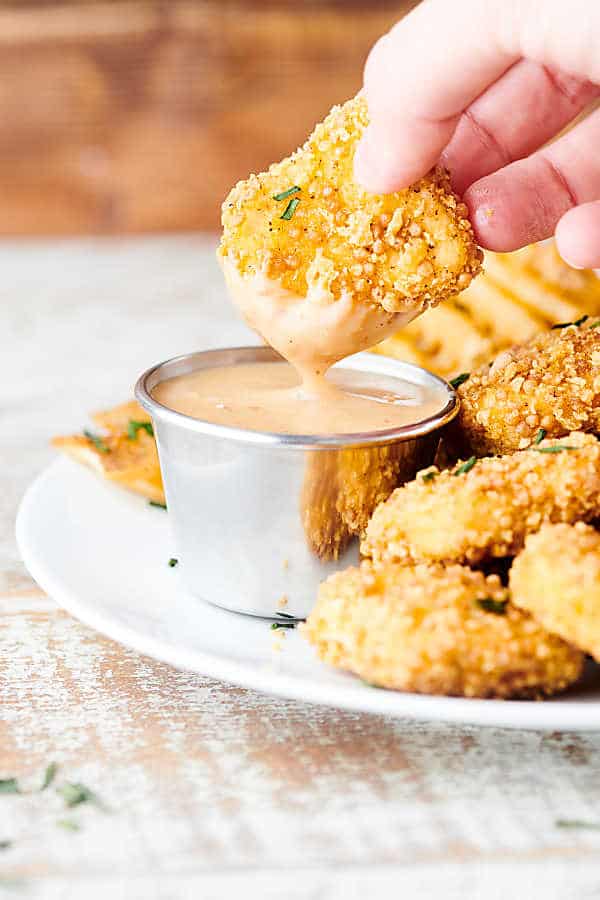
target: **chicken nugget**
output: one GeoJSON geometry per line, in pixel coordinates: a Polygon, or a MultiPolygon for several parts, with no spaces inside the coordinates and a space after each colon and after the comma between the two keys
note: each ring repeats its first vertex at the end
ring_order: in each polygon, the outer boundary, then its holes
{"type": "Polygon", "coordinates": [[[497,576],[489,576],[462,566],[422,565],[413,567],[389,564],[379,568],[365,561],[359,567],[336,573],[321,585],[318,600],[302,631],[325,663],[354,673],[373,685],[410,692],[484,698],[537,697],[563,690],[580,677],[584,655],[556,636],[550,634],[530,616],[512,606],[497,576]]]}
{"type": "Polygon", "coordinates": [[[563,638],[600,661],[600,534],[590,526],[578,521],[575,525],[562,524],[545,525],[538,532],[527,537],[524,548],[514,561],[509,578],[514,603],[528,612],[549,631],[563,638]]]}
{"type": "MultiPolygon", "coordinates": [[[[409,188],[386,195],[373,195],[354,182],[353,153],[368,121],[366,100],[360,95],[341,106],[335,107],[299,150],[260,175],[253,175],[233,188],[222,207],[223,235],[218,252],[231,293],[251,326],[288,358],[293,357],[272,329],[271,292],[273,283],[286,292],[287,324],[308,331],[313,345],[320,340],[322,357],[329,365],[333,332],[340,343],[337,315],[357,322],[344,354],[367,348],[429,306],[434,305],[465,288],[481,268],[482,253],[475,244],[466,206],[452,193],[448,173],[438,167],[409,188]],[[240,298],[249,286],[255,300],[250,306],[240,298]],[[318,308],[320,320],[315,327],[310,311],[318,308]]],[[[305,335],[304,330],[296,336],[299,343],[305,335]]]]}
{"type": "Polygon", "coordinates": [[[572,522],[591,519],[598,515],[600,499],[600,442],[591,434],[573,433],[560,440],[545,440],[533,448],[502,457],[471,458],[449,470],[440,472],[434,467],[420,472],[415,480],[396,490],[387,501],[377,507],[369,524],[361,549],[363,554],[379,563],[391,561],[410,562],[444,561],[477,563],[495,557],[512,556],[521,549],[526,535],[539,529],[544,522],[572,522]]]}
{"type": "Polygon", "coordinates": [[[600,427],[600,331],[598,319],[579,320],[579,324],[563,325],[501,353],[490,367],[484,366],[475,371],[458,389],[461,403],[459,413],[449,432],[450,440],[460,453],[481,456],[511,452],[529,447],[539,434],[560,438],[571,431],[598,431],[600,427]]]}

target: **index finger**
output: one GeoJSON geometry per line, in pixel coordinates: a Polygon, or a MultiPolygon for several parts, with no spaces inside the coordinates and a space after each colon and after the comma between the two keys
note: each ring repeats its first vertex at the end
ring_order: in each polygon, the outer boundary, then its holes
{"type": "Polygon", "coordinates": [[[373,48],[366,63],[364,85],[371,121],[356,156],[356,175],[366,188],[379,192],[385,192],[406,187],[418,179],[436,163],[453,133],[461,113],[484,89],[502,75],[518,59],[518,52],[504,50],[494,36],[499,32],[495,3],[483,3],[470,0],[451,4],[430,0],[420,5],[396,25],[373,48]]]}

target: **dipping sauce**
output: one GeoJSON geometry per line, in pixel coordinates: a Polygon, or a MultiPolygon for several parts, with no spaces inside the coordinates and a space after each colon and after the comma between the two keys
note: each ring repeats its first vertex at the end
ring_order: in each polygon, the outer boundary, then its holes
{"type": "Polygon", "coordinates": [[[155,387],[152,393],[153,398],[164,406],[192,417],[213,423],[256,431],[306,435],[345,434],[380,431],[422,421],[440,412],[449,399],[443,386],[417,384],[398,378],[346,368],[333,368],[323,377],[307,386],[293,366],[284,362],[261,362],[203,369],[163,381],[155,387]]]}
{"type": "Polygon", "coordinates": [[[378,306],[358,301],[347,295],[335,300],[325,280],[316,273],[304,297],[290,293],[277,282],[258,273],[251,277],[242,277],[227,259],[220,259],[230,296],[245,320],[265,341],[296,368],[306,388],[314,394],[326,389],[322,384],[323,377],[331,365],[347,356],[369,348],[407,324],[423,310],[418,304],[403,313],[391,313],[378,306]]]}

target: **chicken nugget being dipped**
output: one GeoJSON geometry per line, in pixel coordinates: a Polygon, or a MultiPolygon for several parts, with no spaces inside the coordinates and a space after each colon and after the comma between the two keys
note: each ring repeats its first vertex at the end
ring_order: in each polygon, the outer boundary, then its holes
{"type": "Polygon", "coordinates": [[[322,374],[331,363],[377,342],[422,311],[466,288],[481,267],[482,254],[475,244],[465,205],[452,193],[447,173],[438,168],[409,188],[387,195],[371,195],[353,180],[354,149],[368,121],[366,101],[360,95],[333,110],[298,151],[261,174],[237,183],[223,204],[223,235],[218,253],[232,297],[251,326],[307,376],[322,374]]]}
{"type": "Polygon", "coordinates": [[[302,631],[325,663],[355,673],[372,685],[410,692],[471,697],[540,697],[565,689],[581,675],[583,654],[547,631],[530,616],[511,605],[498,577],[459,566],[426,565],[406,566],[389,563],[379,567],[364,561],[360,567],[336,573],[321,585],[318,600],[302,631]]]}
{"type": "Polygon", "coordinates": [[[545,440],[533,448],[502,457],[472,458],[440,473],[435,467],[419,472],[415,480],[397,489],[388,500],[378,506],[367,528],[361,551],[376,562],[426,562],[433,561],[477,563],[492,558],[514,555],[521,549],[527,534],[537,531],[544,522],[571,522],[596,518],[600,502],[600,441],[591,434],[573,433],[561,439],[545,440]]]}

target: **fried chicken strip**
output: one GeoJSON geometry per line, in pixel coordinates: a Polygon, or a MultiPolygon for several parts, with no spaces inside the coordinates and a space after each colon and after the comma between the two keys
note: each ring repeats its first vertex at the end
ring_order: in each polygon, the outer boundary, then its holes
{"type": "MultiPolygon", "coordinates": [[[[261,308],[241,308],[251,325],[281,352],[289,348],[277,346],[277,337],[270,332],[268,285],[276,284],[287,295],[292,316],[294,298],[303,302],[293,326],[311,329],[312,341],[320,342],[319,326],[304,321],[314,306],[319,306],[324,330],[322,354],[326,359],[325,340],[331,341],[334,326],[321,308],[334,305],[344,313],[344,320],[363,312],[357,328],[353,328],[348,353],[369,346],[424,309],[464,290],[481,268],[482,254],[475,244],[465,205],[452,193],[447,173],[438,168],[408,189],[386,195],[369,194],[353,180],[354,149],[368,121],[366,102],[360,95],[341,106],[335,107],[299,150],[265,172],[238,183],[225,200],[222,211],[223,233],[219,253],[234,300],[250,284],[261,308]]],[[[341,328],[334,334],[339,342],[341,328]]]]}
{"type": "Polygon", "coordinates": [[[459,453],[481,456],[511,452],[528,447],[541,427],[548,436],[560,437],[571,431],[597,431],[600,427],[600,331],[598,319],[588,319],[579,325],[571,325],[540,334],[524,344],[502,352],[490,367],[484,366],[472,373],[469,378],[458,390],[461,402],[459,413],[449,433],[450,442],[456,444],[459,453]]]}
{"type": "Polygon", "coordinates": [[[440,472],[434,467],[420,472],[415,480],[396,490],[387,501],[378,506],[368,526],[361,549],[363,554],[377,562],[418,562],[437,561],[478,563],[489,558],[513,555],[522,548],[526,535],[535,531],[545,522],[573,522],[597,517],[600,500],[600,442],[591,434],[573,433],[560,440],[545,440],[535,447],[507,456],[477,460],[473,457],[453,469],[440,472]]]}
{"type": "Polygon", "coordinates": [[[528,612],[547,629],[600,660],[600,534],[590,526],[580,522],[574,525],[560,524],[542,526],[540,531],[527,537],[524,548],[514,561],[509,578],[515,604],[528,612]]]}
{"type": "Polygon", "coordinates": [[[366,561],[359,567],[336,573],[322,584],[316,605],[302,630],[325,663],[354,673],[373,685],[410,692],[484,698],[535,697],[552,694],[571,685],[581,674],[583,654],[549,633],[531,617],[512,606],[497,576],[489,576],[462,566],[421,565],[413,567],[389,564],[379,568],[366,561]]]}

